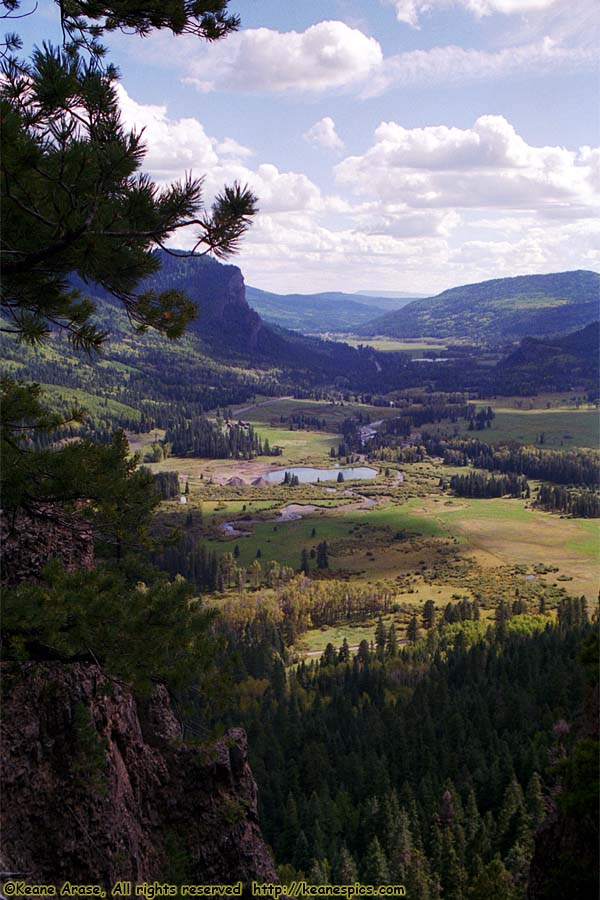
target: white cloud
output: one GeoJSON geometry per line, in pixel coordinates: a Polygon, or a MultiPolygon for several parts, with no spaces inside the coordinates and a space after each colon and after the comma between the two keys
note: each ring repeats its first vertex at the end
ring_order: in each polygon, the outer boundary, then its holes
{"type": "Polygon", "coordinates": [[[301,32],[280,32],[265,28],[243,30],[231,35],[226,39],[203,47],[187,66],[188,76],[184,80],[204,92],[218,89],[257,92],[279,92],[293,90],[318,92],[326,90],[344,88],[362,81],[381,64],[383,57],[379,43],[359,30],[338,21],[322,21],[301,32]]]}
{"type": "Polygon", "coordinates": [[[217,144],[216,149],[220,155],[238,159],[250,157],[255,155],[253,150],[240,144],[232,138],[225,138],[223,141],[217,144]]]}
{"type": "MultiPolygon", "coordinates": [[[[196,118],[170,118],[166,107],[137,104],[122,87],[118,91],[126,125],[144,128],[148,151],[143,168],[159,181],[171,180],[190,170],[203,176],[207,201],[226,184],[236,180],[249,184],[258,195],[260,211],[234,262],[242,268],[247,282],[268,289],[285,291],[354,290],[364,286],[431,293],[449,286],[514,273],[515,259],[521,271],[551,271],[600,265],[598,231],[593,202],[600,166],[600,150],[593,148],[532,147],[500,116],[481,116],[470,129],[439,126],[411,130],[391,121],[378,126],[371,148],[362,156],[349,156],[335,168],[340,189],[337,195],[325,195],[305,173],[284,171],[266,161],[247,162],[251,151],[229,137],[217,141],[196,118]]],[[[193,232],[176,234],[173,246],[191,247],[193,232]]]]}
{"type": "Polygon", "coordinates": [[[202,124],[195,118],[170,119],[166,107],[140,104],[131,98],[122,85],[117,92],[125,126],[143,130],[147,151],[143,166],[157,182],[173,181],[191,170],[195,176],[203,176],[206,197],[208,201],[227,184],[236,180],[251,187],[258,196],[260,209],[266,212],[286,212],[320,209],[325,202],[318,187],[303,173],[281,172],[273,164],[261,163],[254,169],[249,168],[242,160],[254,153],[230,137],[220,142],[206,134],[202,124]]]}
{"type": "Polygon", "coordinates": [[[135,50],[144,62],[178,69],[183,73],[182,81],[205,93],[221,90],[240,93],[321,93],[344,90],[357,92],[363,98],[377,96],[395,85],[443,84],[535,74],[540,75],[595,67],[597,62],[597,41],[593,36],[597,28],[590,5],[596,0],[570,0],[574,11],[572,16],[565,15],[566,0],[558,0],[557,5],[520,20],[518,28],[506,30],[499,49],[471,49],[450,45],[407,51],[384,58],[380,44],[362,31],[339,21],[322,21],[301,32],[280,32],[265,28],[243,30],[208,46],[185,36],[174,38],[164,33],[152,35],[135,50]]]}
{"type": "Polygon", "coordinates": [[[387,58],[373,74],[361,92],[363,97],[378,96],[394,85],[401,85],[449,83],[507,77],[528,73],[540,74],[579,68],[595,66],[597,57],[593,49],[563,47],[548,36],[536,43],[490,51],[466,49],[456,46],[435,47],[427,50],[416,50],[403,53],[387,58]]]}
{"type": "Polygon", "coordinates": [[[344,143],[337,133],[334,120],[330,117],[326,116],[314,124],[303,136],[308,142],[331,150],[342,150],[344,147],[344,143]]]}
{"type": "Polygon", "coordinates": [[[545,215],[587,216],[599,201],[596,179],[597,152],[587,147],[574,151],[559,147],[536,147],[528,145],[502,116],[479,117],[470,130],[442,126],[408,129],[394,122],[384,122],[376,129],[374,145],[362,156],[349,156],[335,167],[336,179],[359,196],[374,197],[383,202],[401,204],[407,208],[532,210],[545,215]]]}
{"type": "Polygon", "coordinates": [[[600,225],[595,221],[574,224],[550,226],[546,223],[524,223],[520,231],[494,240],[472,240],[461,243],[449,255],[449,265],[468,274],[468,279],[477,280],[515,274],[515,265],[519,272],[545,273],[578,268],[598,269],[600,265],[600,225]]]}
{"type": "Polygon", "coordinates": [[[198,120],[194,118],[169,119],[165,106],[139,104],[131,98],[123,86],[119,84],[117,91],[124,124],[131,129],[144,130],[144,139],[148,149],[147,162],[157,181],[167,181],[180,177],[192,168],[201,172],[215,165],[218,161],[214,140],[209,137],[198,120]]]}
{"type": "Polygon", "coordinates": [[[478,18],[497,13],[506,15],[525,14],[547,9],[555,4],[558,0],[389,0],[395,8],[398,20],[414,27],[418,27],[421,16],[428,13],[437,8],[461,7],[478,18]]]}

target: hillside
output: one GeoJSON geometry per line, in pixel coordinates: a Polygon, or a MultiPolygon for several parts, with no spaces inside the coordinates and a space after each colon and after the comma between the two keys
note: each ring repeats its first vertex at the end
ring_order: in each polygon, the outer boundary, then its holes
{"type": "Polygon", "coordinates": [[[489,395],[518,393],[536,389],[568,389],[576,383],[590,390],[596,383],[594,329],[548,342],[526,338],[520,349],[494,367],[480,364],[476,354],[449,353],[451,358],[442,364],[412,363],[402,354],[386,353],[302,335],[265,322],[247,303],[243,276],[239,268],[202,257],[175,258],[161,253],[163,268],[144,287],[159,290],[178,287],[198,303],[199,313],[186,336],[174,342],[151,331],[141,336],[134,332],[120,304],[97,286],[85,286],[85,291],[97,301],[96,319],[112,335],[100,360],[73,351],[64,339],[54,335],[48,347],[36,351],[5,338],[2,373],[40,383],[54,407],[65,412],[75,399],[89,411],[91,428],[108,431],[117,424],[135,431],[164,428],[175,415],[193,416],[205,410],[245,403],[257,393],[262,395],[303,394],[326,388],[384,394],[395,389],[427,384],[439,390],[483,391],[489,395]]]}
{"type": "Polygon", "coordinates": [[[134,430],[165,426],[175,414],[197,415],[203,410],[243,403],[256,394],[271,395],[309,391],[318,386],[335,384],[338,389],[381,390],[403,385],[407,363],[401,355],[377,353],[369,348],[357,349],[345,344],[308,337],[267,324],[246,302],[243,277],[239,268],[199,256],[180,258],[161,253],[163,268],[142,287],[159,291],[175,287],[185,291],[198,305],[198,316],[181,339],[172,341],[151,330],[142,335],[135,333],[120,303],[98,285],[85,285],[74,277],[71,282],[96,302],[95,320],[111,335],[99,359],[74,351],[63,337],[54,333],[47,347],[37,349],[20,345],[8,336],[3,343],[2,374],[39,382],[55,408],[66,413],[75,399],[89,411],[93,428],[108,429],[117,424],[134,430]]]}
{"type": "Polygon", "coordinates": [[[597,318],[600,298],[600,275],[591,271],[579,270],[570,272],[499,279],[449,289],[434,297],[414,301],[399,311],[384,315],[359,328],[358,333],[366,335],[383,335],[404,338],[428,336],[441,338],[468,339],[472,342],[497,343],[519,340],[526,336],[544,337],[581,328],[597,318]]]}
{"type": "Polygon", "coordinates": [[[372,320],[373,316],[388,311],[397,310],[411,301],[413,297],[397,298],[384,297],[338,292],[327,292],[312,294],[290,294],[282,295],[261,290],[249,285],[246,289],[246,297],[249,303],[265,320],[287,328],[305,333],[346,332],[351,331],[372,320]]]}
{"type": "Polygon", "coordinates": [[[497,391],[502,390],[511,393],[551,391],[564,389],[565,385],[573,388],[581,386],[592,387],[598,383],[598,360],[600,352],[600,323],[596,321],[582,329],[553,339],[539,339],[528,337],[523,340],[517,349],[501,360],[494,369],[494,386],[497,391]]]}
{"type": "Polygon", "coordinates": [[[406,300],[421,299],[429,295],[426,294],[405,292],[399,291],[388,291],[384,290],[380,291],[362,289],[354,293],[357,295],[368,298],[377,298],[378,301],[384,300],[387,302],[399,300],[406,300]]]}

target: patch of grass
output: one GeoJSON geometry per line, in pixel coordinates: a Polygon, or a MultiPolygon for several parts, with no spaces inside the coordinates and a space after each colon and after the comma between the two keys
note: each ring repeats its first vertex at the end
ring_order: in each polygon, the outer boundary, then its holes
{"type": "Polygon", "coordinates": [[[111,416],[127,417],[138,422],[141,418],[141,413],[138,409],[108,398],[102,398],[79,389],[49,384],[40,384],[50,408],[56,403],[72,404],[76,402],[85,408],[91,416],[99,418],[107,418],[111,416]]]}
{"type": "Polygon", "coordinates": [[[348,335],[338,335],[337,338],[354,347],[361,345],[370,347],[381,352],[404,352],[411,356],[420,356],[425,351],[434,351],[438,352],[447,350],[447,342],[429,339],[401,340],[382,336],[373,338],[348,335]]]}
{"type": "MultiPolygon", "coordinates": [[[[496,415],[491,427],[479,432],[469,432],[467,422],[461,421],[457,424],[460,433],[478,437],[487,442],[513,441],[523,444],[535,445],[546,449],[597,448],[600,444],[600,423],[597,410],[590,409],[562,408],[564,409],[513,409],[502,411],[495,410],[496,415]]],[[[436,430],[431,426],[424,426],[424,431],[436,430]]]]}

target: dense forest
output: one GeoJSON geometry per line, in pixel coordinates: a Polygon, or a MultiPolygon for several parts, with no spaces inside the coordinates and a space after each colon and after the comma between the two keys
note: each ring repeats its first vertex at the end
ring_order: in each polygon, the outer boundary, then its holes
{"type": "MultiPolygon", "coordinates": [[[[254,750],[253,764],[260,786],[265,828],[289,879],[302,874],[315,883],[403,883],[414,898],[524,898],[534,847],[534,835],[549,813],[544,794],[561,782],[564,765],[578,738],[572,719],[583,712],[585,673],[580,657],[589,635],[584,612],[556,627],[543,627],[525,615],[511,618],[495,631],[465,622],[433,629],[410,650],[364,649],[352,661],[344,650],[326,653],[320,663],[302,664],[286,680],[280,666],[275,666],[268,682],[256,682],[256,692],[244,714],[254,750]]],[[[577,794],[578,810],[593,829],[595,801],[593,792],[577,794]]],[[[571,855],[565,862],[590,886],[594,880],[585,872],[586,856],[571,855]]],[[[593,854],[590,829],[585,848],[588,862],[593,854]]],[[[590,776],[589,766],[577,778],[590,776]]]]}
{"type": "MultiPolygon", "coordinates": [[[[250,459],[257,455],[268,456],[272,454],[268,439],[263,442],[252,426],[239,422],[230,422],[219,419],[212,421],[205,417],[194,417],[191,421],[180,419],[170,422],[166,430],[165,442],[170,444],[174,455],[182,457],[189,456],[211,458],[241,458],[250,459]]],[[[273,452],[277,456],[276,448],[273,452]]]]}

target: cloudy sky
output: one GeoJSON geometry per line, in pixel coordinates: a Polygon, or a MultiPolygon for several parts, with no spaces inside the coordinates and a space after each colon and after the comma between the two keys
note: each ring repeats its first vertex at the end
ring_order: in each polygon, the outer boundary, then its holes
{"type": "MultiPolygon", "coordinates": [[[[145,167],[159,182],[179,177],[188,170],[204,175],[207,200],[225,183],[238,179],[256,190],[261,211],[235,262],[242,268],[247,282],[263,289],[285,292],[392,290],[432,293],[454,285],[501,276],[582,268],[600,268],[599,199],[600,147],[598,71],[598,14],[595,0],[231,0],[230,11],[241,14],[242,30],[212,46],[191,38],[158,34],[144,40],[121,35],[110,37],[111,55],[122,71],[121,102],[126,123],[144,127],[148,149],[145,167]]],[[[23,27],[39,40],[42,21],[52,35],[53,3],[42,0],[42,10],[23,27]]],[[[194,242],[180,234],[177,246],[194,242]]]]}

